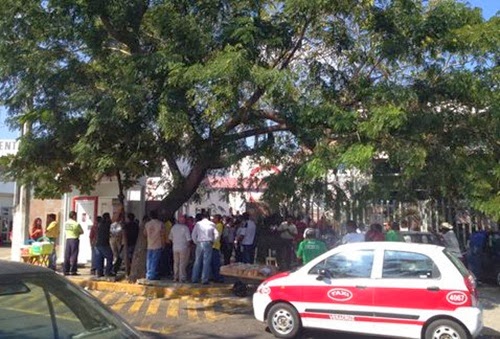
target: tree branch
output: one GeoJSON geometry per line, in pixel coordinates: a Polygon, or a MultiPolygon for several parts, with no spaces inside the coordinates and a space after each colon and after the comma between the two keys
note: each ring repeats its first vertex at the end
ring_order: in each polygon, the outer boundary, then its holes
{"type": "MultiPolygon", "coordinates": [[[[250,98],[246,100],[239,110],[241,114],[229,120],[218,129],[217,134],[223,134],[228,131],[229,131],[241,123],[247,121],[248,117],[248,112],[251,108],[261,97],[265,93],[265,89],[259,86],[254,92],[250,98]]],[[[300,33],[297,41],[280,67],[280,71],[281,70],[285,69],[289,64],[295,55],[295,54],[300,47],[305,36],[308,27],[311,21],[307,19],[300,33]]],[[[277,59],[270,68],[275,68],[288,53],[285,53],[277,59]]]]}

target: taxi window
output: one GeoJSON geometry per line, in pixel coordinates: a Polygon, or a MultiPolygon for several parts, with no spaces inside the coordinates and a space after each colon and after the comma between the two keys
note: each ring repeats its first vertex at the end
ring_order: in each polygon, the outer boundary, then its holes
{"type": "Polygon", "coordinates": [[[440,277],[440,273],[439,270],[431,258],[425,255],[419,253],[402,251],[396,251],[386,250],[384,253],[384,260],[382,274],[382,278],[397,278],[406,279],[410,278],[427,279],[435,279],[440,277]]]}
{"type": "Polygon", "coordinates": [[[358,250],[354,251],[349,251],[337,253],[327,258],[316,265],[309,271],[309,274],[319,274],[320,270],[324,269],[329,270],[333,278],[341,279],[342,278],[369,278],[371,275],[374,255],[373,250],[358,250]]]}

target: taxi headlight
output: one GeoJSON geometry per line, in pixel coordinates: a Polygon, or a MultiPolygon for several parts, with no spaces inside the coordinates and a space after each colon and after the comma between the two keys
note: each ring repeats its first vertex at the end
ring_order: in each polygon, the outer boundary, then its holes
{"type": "Polygon", "coordinates": [[[257,289],[257,293],[261,294],[265,294],[266,295],[270,294],[270,288],[268,287],[266,282],[260,284],[258,288],[257,289]]]}

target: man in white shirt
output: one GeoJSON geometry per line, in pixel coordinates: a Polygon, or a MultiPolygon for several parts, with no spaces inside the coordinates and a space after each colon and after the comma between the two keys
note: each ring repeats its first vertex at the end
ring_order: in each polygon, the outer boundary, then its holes
{"type": "Polygon", "coordinates": [[[256,225],[254,221],[250,219],[250,213],[246,212],[242,214],[243,220],[243,226],[241,226],[240,237],[240,242],[242,246],[242,259],[243,263],[247,263],[252,264],[254,263],[255,250],[256,232],[256,225]]]}
{"type": "Polygon", "coordinates": [[[206,285],[209,284],[211,269],[212,249],[214,241],[220,237],[220,235],[216,228],[214,223],[207,218],[209,217],[205,214],[197,214],[196,217],[197,222],[194,227],[191,236],[193,241],[196,245],[195,260],[193,268],[191,283],[198,283],[200,280],[200,273],[201,275],[201,282],[206,285]]]}
{"type": "Polygon", "coordinates": [[[347,231],[348,233],[343,236],[342,240],[342,244],[358,242],[364,242],[365,240],[365,234],[363,233],[357,233],[357,226],[355,222],[351,220],[349,220],[346,225],[347,231]]]}
{"type": "Polygon", "coordinates": [[[174,266],[173,270],[174,276],[174,281],[185,282],[187,279],[186,268],[189,261],[189,253],[190,251],[189,246],[191,239],[190,231],[188,227],[185,223],[185,218],[182,214],[178,219],[178,221],[172,227],[169,234],[169,238],[173,244],[172,248],[173,250],[173,262],[174,266]]]}

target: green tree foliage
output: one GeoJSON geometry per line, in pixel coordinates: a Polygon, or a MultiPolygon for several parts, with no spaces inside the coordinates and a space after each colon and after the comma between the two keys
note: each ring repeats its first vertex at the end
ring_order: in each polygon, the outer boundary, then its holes
{"type": "MultiPolygon", "coordinates": [[[[455,1],[385,0],[287,0],[283,1],[207,0],[200,1],[170,0],[55,0],[35,1],[3,0],[0,4],[0,98],[11,114],[13,124],[29,123],[33,129],[23,137],[20,152],[10,163],[10,173],[22,181],[32,183],[40,195],[47,196],[68,190],[71,185],[87,191],[101,175],[122,172],[128,184],[144,173],[151,173],[163,159],[170,168],[172,184],[170,192],[163,201],[167,214],[172,213],[193,194],[208,171],[227,167],[248,155],[264,155],[277,162],[288,160],[301,169],[288,172],[315,180],[339,165],[371,171],[373,159],[385,154],[393,165],[401,169],[404,180],[437,192],[455,192],[471,186],[477,171],[489,168],[490,162],[472,165],[470,152],[490,152],[491,160],[498,156],[489,139],[480,138],[494,113],[495,87],[487,87],[495,81],[490,69],[497,60],[492,55],[495,37],[488,44],[471,32],[473,27],[482,27],[481,13],[455,1]]],[[[475,182],[477,195],[483,197],[487,185],[475,182]]]]}

